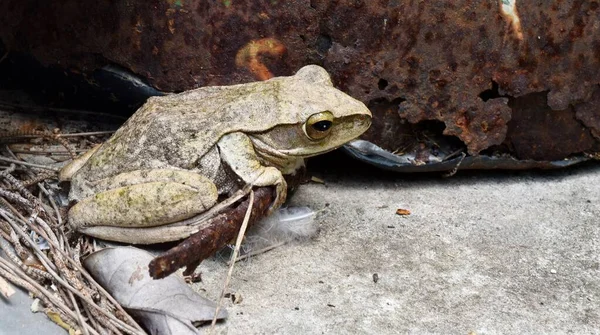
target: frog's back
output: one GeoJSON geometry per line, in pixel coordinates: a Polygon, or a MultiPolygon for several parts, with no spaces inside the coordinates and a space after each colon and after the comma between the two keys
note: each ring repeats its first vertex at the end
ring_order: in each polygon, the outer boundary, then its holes
{"type": "Polygon", "coordinates": [[[222,136],[230,132],[245,129],[238,129],[242,125],[257,129],[264,126],[256,121],[268,111],[269,107],[274,105],[273,90],[262,83],[217,87],[207,87],[168,96],[150,98],[108,141],[103,144],[78,173],[85,174],[90,181],[106,178],[124,172],[142,169],[162,169],[166,168],[185,169],[193,169],[198,160],[211,149],[222,136]],[[238,110],[240,106],[245,106],[245,112],[238,110]]]}

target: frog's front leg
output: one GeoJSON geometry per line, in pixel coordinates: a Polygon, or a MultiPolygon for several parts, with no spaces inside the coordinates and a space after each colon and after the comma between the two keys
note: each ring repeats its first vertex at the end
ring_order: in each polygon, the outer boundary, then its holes
{"type": "Polygon", "coordinates": [[[96,193],[81,200],[70,209],[68,215],[70,225],[76,230],[88,235],[109,240],[131,243],[154,243],[172,241],[187,237],[191,233],[186,231],[186,227],[169,227],[164,225],[184,220],[207,210],[215,204],[218,196],[216,186],[207,178],[199,174],[182,170],[156,169],[158,170],[142,170],[123,173],[94,183],[93,188],[96,193]]]}
{"type": "Polygon", "coordinates": [[[287,184],[281,172],[275,167],[262,165],[259,160],[249,136],[238,132],[228,134],[222,137],[217,144],[222,161],[226,163],[233,171],[237,175],[246,183],[255,186],[275,186],[276,192],[276,197],[269,209],[269,215],[274,210],[278,208],[285,202],[287,194],[287,184]]]}

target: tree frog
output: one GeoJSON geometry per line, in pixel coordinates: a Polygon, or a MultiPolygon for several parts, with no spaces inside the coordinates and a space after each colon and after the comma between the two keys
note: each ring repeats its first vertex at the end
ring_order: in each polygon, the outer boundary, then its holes
{"type": "Polygon", "coordinates": [[[328,152],[357,137],[369,128],[372,116],[368,108],[361,102],[334,88],[329,75],[322,67],[309,65],[302,68],[293,76],[273,78],[265,81],[228,86],[205,87],[170,95],[150,98],[110,139],[61,170],[60,179],[71,180],[69,199],[75,202],[67,214],[70,227],[82,233],[104,239],[129,243],[147,244],[179,240],[195,232],[188,227],[177,223],[205,212],[217,203],[219,196],[231,194],[247,185],[258,186],[274,186],[276,194],[270,210],[278,208],[286,199],[287,187],[283,174],[292,174],[304,164],[304,158],[328,152]]]}

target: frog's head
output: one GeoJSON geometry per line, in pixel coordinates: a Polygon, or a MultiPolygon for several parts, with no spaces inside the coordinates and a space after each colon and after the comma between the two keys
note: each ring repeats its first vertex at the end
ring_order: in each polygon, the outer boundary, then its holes
{"type": "Polygon", "coordinates": [[[279,122],[273,127],[264,132],[251,134],[257,150],[261,154],[272,157],[292,156],[297,157],[307,157],[317,155],[337,148],[364,133],[370,126],[372,116],[368,108],[361,102],[333,87],[330,77],[326,70],[316,65],[310,65],[302,68],[293,76],[270,79],[278,86],[277,93],[279,122]]]}

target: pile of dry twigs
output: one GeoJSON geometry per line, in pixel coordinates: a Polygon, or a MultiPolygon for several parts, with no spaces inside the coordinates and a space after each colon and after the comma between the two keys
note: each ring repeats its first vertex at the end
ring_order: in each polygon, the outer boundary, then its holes
{"type": "MultiPolygon", "coordinates": [[[[32,310],[44,313],[53,321],[73,334],[146,334],[143,330],[103,288],[97,284],[81,264],[80,258],[93,250],[93,242],[83,237],[73,237],[64,224],[66,211],[60,200],[66,192],[60,189],[57,179],[58,167],[24,161],[14,145],[0,144],[0,249],[4,252],[0,257],[0,294],[9,299],[15,285],[28,291],[34,298],[32,310]]],[[[100,132],[63,135],[56,132],[39,132],[0,134],[1,143],[18,142],[31,144],[35,139],[37,147],[59,143],[64,148],[60,153],[67,159],[76,152],[84,151],[93,141],[81,139],[104,134],[100,132]]],[[[59,152],[53,148],[44,154],[44,150],[30,150],[40,155],[59,152]]]]}

